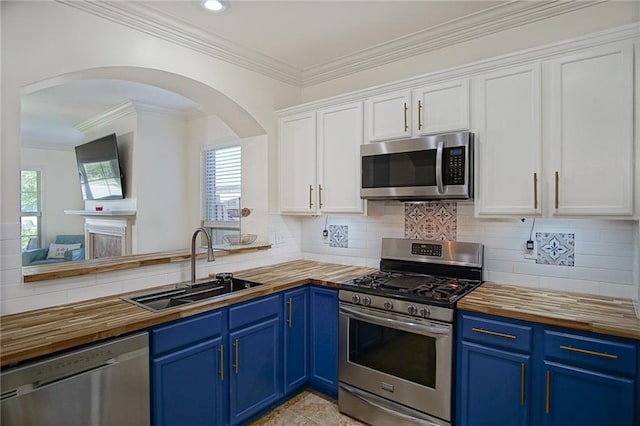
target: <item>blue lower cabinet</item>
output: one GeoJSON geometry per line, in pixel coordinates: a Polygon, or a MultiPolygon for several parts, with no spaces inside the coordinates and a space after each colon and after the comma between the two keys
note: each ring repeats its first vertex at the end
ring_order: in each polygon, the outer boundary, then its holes
{"type": "Polygon", "coordinates": [[[610,425],[623,426],[639,426],[640,422],[637,403],[639,359],[637,342],[625,339],[493,316],[460,311],[457,316],[459,335],[457,345],[456,398],[456,424],[462,426],[469,425],[522,425],[565,426],[569,425],[592,426],[610,425]]]}
{"type": "Polygon", "coordinates": [[[310,311],[311,315],[310,322],[310,386],[332,397],[337,399],[338,388],[338,289],[315,287],[311,286],[310,291],[310,311]]]}
{"type": "Polygon", "coordinates": [[[153,401],[153,413],[154,425],[158,426],[201,425],[219,425],[224,424],[224,394],[217,356],[222,345],[222,338],[217,338],[184,349],[153,360],[152,365],[152,380],[154,384],[153,401]]]}
{"type": "Polygon", "coordinates": [[[225,309],[200,316],[196,316],[151,329],[151,357],[152,417],[154,426],[205,425],[220,425],[225,424],[227,400],[227,394],[224,380],[225,376],[223,355],[225,346],[223,332],[226,315],[225,309]]]}
{"type": "Polygon", "coordinates": [[[284,391],[285,395],[290,395],[306,385],[308,381],[309,371],[309,293],[307,286],[300,288],[284,292],[283,299],[284,360],[283,364],[284,374],[284,391]]]}
{"type": "Polygon", "coordinates": [[[635,382],[629,378],[618,377],[574,367],[545,361],[545,408],[544,425],[553,426],[573,425],[590,426],[606,425],[627,426],[634,426],[634,404],[635,382]]]}
{"type": "Polygon", "coordinates": [[[230,348],[229,394],[230,424],[245,423],[278,401],[282,396],[282,364],[281,341],[281,295],[267,297],[229,308],[229,322],[237,328],[231,330],[228,337],[230,348]]]}
{"type": "Polygon", "coordinates": [[[472,343],[462,342],[460,352],[458,398],[457,404],[459,421],[459,425],[487,426],[504,425],[522,426],[530,424],[529,419],[531,388],[531,356],[488,347],[472,343]]]}

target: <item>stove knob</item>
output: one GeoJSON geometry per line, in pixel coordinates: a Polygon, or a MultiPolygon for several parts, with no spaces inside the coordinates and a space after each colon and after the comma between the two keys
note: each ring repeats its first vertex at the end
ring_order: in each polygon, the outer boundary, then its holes
{"type": "Polygon", "coordinates": [[[358,304],[360,301],[360,296],[356,294],[355,294],[351,296],[351,301],[356,304],[358,304]]]}
{"type": "Polygon", "coordinates": [[[430,316],[430,310],[426,307],[422,307],[424,308],[420,308],[420,315],[425,318],[430,316]]]}
{"type": "Polygon", "coordinates": [[[362,299],[362,304],[366,306],[369,306],[371,303],[371,298],[367,296],[364,296],[362,299]]]}
{"type": "Polygon", "coordinates": [[[411,315],[416,315],[418,312],[418,310],[416,306],[414,305],[408,305],[407,308],[408,314],[411,315]]]}
{"type": "Polygon", "coordinates": [[[393,308],[393,303],[390,301],[385,301],[383,305],[384,309],[387,310],[392,310],[393,308]]]}

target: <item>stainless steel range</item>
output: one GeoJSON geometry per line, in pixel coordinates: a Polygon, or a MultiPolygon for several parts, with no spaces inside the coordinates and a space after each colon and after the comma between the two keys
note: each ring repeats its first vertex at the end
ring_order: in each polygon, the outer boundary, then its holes
{"type": "Polygon", "coordinates": [[[474,243],[397,239],[383,239],[380,271],[341,284],[339,295],[340,304],[339,333],[339,411],[374,425],[412,425],[447,426],[452,424],[452,396],[453,388],[452,371],[454,351],[454,314],[456,302],[479,285],[482,279],[483,245],[474,243]]]}

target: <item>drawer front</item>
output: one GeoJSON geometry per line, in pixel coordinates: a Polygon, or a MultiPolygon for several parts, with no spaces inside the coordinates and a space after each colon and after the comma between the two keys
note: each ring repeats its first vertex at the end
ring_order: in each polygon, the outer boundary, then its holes
{"type": "Polygon", "coordinates": [[[588,337],[576,334],[545,330],[544,337],[545,359],[553,360],[580,367],[618,373],[631,376],[636,374],[636,346],[630,342],[626,343],[599,337],[588,337]]]}
{"type": "Polygon", "coordinates": [[[494,347],[523,352],[530,352],[532,347],[532,327],[509,322],[509,319],[480,317],[476,315],[461,313],[459,326],[462,339],[494,347]]]}
{"type": "Polygon", "coordinates": [[[208,339],[216,337],[221,335],[224,328],[224,315],[227,311],[223,309],[212,312],[176,321],[172,323],[151,329],[151,354],[155,356],[208,339]]]}
{"type": "Polygon", "coordinates": [[[280,294],[276,294],[247,302],[239,305],[233,306],[229,308],[229,328],[232,330],[273,316],[277,316],[280,311],[280,294]]]}

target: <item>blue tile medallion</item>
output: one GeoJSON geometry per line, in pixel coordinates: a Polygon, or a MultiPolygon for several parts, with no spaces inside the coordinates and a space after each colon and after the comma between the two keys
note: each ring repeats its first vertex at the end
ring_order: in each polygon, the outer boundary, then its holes
{"type": "Polygon", "coordinates": [[[439,240],[456,240],[457,236],[457,203],[453,202],[430,202],[428,203],[405,203],[405,238],[416,239],[439,240]]]}
{"type": "Polygon", "coordinates": [[[348,248],[348,225],[329,225],[329,242],[330,247],[344,248],[348,248]]]}
{"type": "Polygon", "coordinates": [[[537,255],[536,264],[544,264],[566,266],[574,266],[575,262],[575,234],[571,233],[536,233],[537,255]]]}

